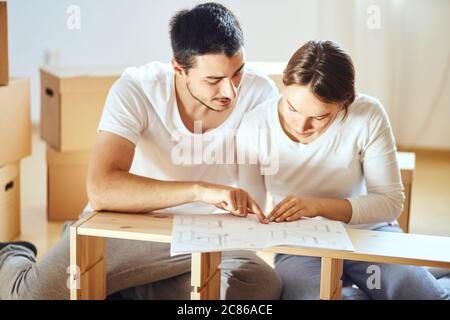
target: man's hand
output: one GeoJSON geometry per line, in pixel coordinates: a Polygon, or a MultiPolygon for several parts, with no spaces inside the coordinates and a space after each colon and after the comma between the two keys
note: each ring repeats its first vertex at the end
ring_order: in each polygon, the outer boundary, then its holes
{"type": "Polygon", "coordinates": [[[244,190],[227,186],[208,183],[199,183],[198,193],[200,201],[210,204],[212,204],[221,209],[228,211],[233,215],[245,217],[249,213],[254,214],[257,216],[261,223],[269,223],[263,212],[255,200],[244,190]]]}
{"type": "Polygon", "coordinates": [[[270,222],[273,221],[279,222],[288,221],[294,221],[299,219],[303,217],[315,217],[320,215],[320,201],[317,199],[299,198],[288,196],[274,207],[272,211],[267,218],[270,222]]]}

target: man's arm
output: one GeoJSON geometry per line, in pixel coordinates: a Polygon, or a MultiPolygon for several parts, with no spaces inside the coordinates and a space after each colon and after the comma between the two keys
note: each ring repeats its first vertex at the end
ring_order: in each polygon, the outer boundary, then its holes
{"type": "Polygon", "coordinates": [[[230,187],[201,182],[183,182],[163,181],[135,175],[129,172],[134,155],[135,145],[129,141],[113,133],[100,131],[89,164],[87,182],[88,197],[92,208],[97,211],[147,212],[198,201],[216,205],[236,215],[244,215],[255,212],[262,221],[264,218],[263,213],[254,200],[243,190],[230,187]]]}
{"type": "Polygon", "coordinates": [[[115,134],[101,131],[98,135],[96,143],[89,164],[87,182],[87,188],[89,200],[91,205],[94,210],[105,210],[131,212],[146,212],[198,200],[196,193],[196,184],[188,182],[166,182],[139,176],[129,172],[134,155],[135,145],[129,141],[115,134]]]}

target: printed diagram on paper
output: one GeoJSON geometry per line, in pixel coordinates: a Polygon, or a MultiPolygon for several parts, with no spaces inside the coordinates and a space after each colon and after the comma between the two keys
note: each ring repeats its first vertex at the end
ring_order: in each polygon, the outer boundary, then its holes
{"type": "Polygon", "coordinates": [[[171,249],[171,255],[193,252],[203,252],[222,251],[242,249],[259,249],[272,246],[279,246],[283,245],[354,251],[351,241],[342,223],[337,221],[308,219],[303,219],[292,222],[261,224],[253,214],[245,218],[237,217],[227,214],[185,214],[179,215],[174,215],[171,249]]]}

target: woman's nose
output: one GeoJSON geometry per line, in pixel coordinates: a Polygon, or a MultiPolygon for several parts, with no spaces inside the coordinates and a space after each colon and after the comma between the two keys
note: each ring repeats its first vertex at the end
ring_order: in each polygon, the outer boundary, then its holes
{"type": "Polygon", "coordinates": [[[296,125],[297,130],[299,133],[303,133],[309,129],[310,129],[310,122],[308,118],[301,118],[303,119],[299,119],[296,125]]]}

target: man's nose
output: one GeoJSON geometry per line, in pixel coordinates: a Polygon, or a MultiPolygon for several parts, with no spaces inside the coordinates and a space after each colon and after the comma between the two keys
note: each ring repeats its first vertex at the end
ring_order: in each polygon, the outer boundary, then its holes
{"type": "Polygon", "coordinates": [[[230,79],[225,79],[221,88],[221,92],[219,93],[225,97],[230,99],[234,99],[236,97],[237,93],[237,88],[234,84],[230,79]]]}

